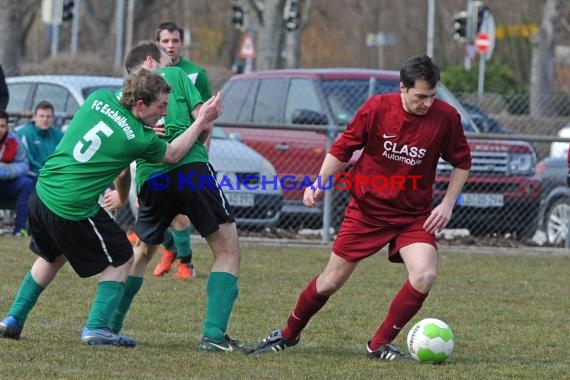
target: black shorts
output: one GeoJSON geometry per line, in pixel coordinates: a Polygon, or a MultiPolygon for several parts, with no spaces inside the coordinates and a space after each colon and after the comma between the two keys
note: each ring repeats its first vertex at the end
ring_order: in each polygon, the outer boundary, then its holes
{"type": "Polygon", "coordinates": [[[213,168],[209,163],[201,162],[195,162],[183,165],[163,175],[161,183],[161,189],[150,185],[149,181],[144,183],[138,196],[139,200],[139,209],[135,230],[140,239],[147,244],[157,245],[162,243],[165,231],[175,216],[179,214],[188,215],[195,229],[205,238],[218,230],[220,224],[236,221],[231,208],[223,192],[218,186],[213,168]]]}
{"type": "Polygon", "coordinates": [[[124,231],[118,226],[105,210],[101,208],[95,216],[85,219],[74,221],[63,218],[54,213],[45,205],[34,190],[29,199],[29,226],[32,237],[30,244],[30,249],[48,262],[52,262],[61,255],[65,256],[76,273],[81,277],[89,277],[102,272],[110,265],[117,267],[128,261],[133,256],[133,251],[124,231]]]}

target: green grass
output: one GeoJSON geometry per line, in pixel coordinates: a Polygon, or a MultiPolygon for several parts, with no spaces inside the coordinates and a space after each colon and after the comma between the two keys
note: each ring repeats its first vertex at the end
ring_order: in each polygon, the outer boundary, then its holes
{"type": "MultiPolygon", "coordinates": [[[[283,379],[563,379],[569,375],[570,295],[569,281],[570,255],[486,254],[455,252],[449,247],[441,250],[440,275],[423,308],[413,321],[428,317],[440,318],[448,323],[455,333],[455,348],[452,359],[440,366],[417,363],[391,363],[367,360],[364,355],[365,345],[384,316],[390,301],[405,279],[404,266],[387,263],[384,252],[362,262],[348,282],[309,323],[298,346],[280,354],[249,357],[238,354],[203,353],[197,350],[204,311],[207,270],[211,264],[211,254],[204,244],[194,244],[195,262],[200,276],[189,282],[148,276],[127,318],[123,332],[138,339],[137,348],[89,347],[79,344],[79,334],[85,322],[95,288],[96,278],[80,279],[67,265],[42,296],[30,316],[20,341],[0,340],[0,378],[66,378],[81,379],[110,378],[283,379]]],[[[254,345],[271,330],[283,325],[300,291],[324,266],[329,254],[327,247],[267,246],[244,243],[239,295],[230,324],[229,335],[254,345]]],[[[8,310],[22,278],[35,257],[27,248],[27,240],[0,236],[0,316],[8,310]]],[[[403,347],[409,324],[395,342],[403,347]]]]}

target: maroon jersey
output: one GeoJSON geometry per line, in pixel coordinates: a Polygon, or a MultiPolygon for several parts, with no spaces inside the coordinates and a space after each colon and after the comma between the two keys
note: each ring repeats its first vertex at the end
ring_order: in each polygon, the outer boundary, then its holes
{"type": "Polygon", "coordinates": [[[353,167],[345,185],[349,185],[353,199],[349,205],[348,212],[370,223],[393,221],[404,222],[421,215],[428,215],[432,207],[432,188],[435,178],[438,160],[441,157],[455,167],[467,170],[471,168],[471,159],[469,147],[464,134],[459,115],[453,107],[437,98],[426,114],[419,116],[404,111],[400,93],[372,96],[362,107],[354,117],[341,137],[334,143],[329,152],[342,162],[347,162],[356,150],[363,149],[362,154],[353,167]]]}

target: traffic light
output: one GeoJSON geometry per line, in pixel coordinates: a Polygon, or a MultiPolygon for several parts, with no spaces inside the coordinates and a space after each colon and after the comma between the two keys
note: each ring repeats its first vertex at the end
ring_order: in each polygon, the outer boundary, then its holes
{"type": "Polygon", "coordinates": [[[300,18],[300,13],[299,4],[298,0],[289,0],[285,8],[284,13],[285,26],[287,30],[291,31],[295,30],[299,28],[300,18]]]}
{"type": "Polygon", "coordinates": [[[67,21],[72,20],[74,15],[73,14],[74,1],[72,0],[64,0],[62,18],[63,21],[67,21]]]}
{"type": "Polygon", "coordinates": [[[467,11],[460,11],[454,15],[453,24],[453,38],[461,42],[466,41],[467,37],[467,11]]]}
{"type": "Polygon", "coordinates": [[[243,28],[244,22],[244,11],[242,6],[239,2],[235,1],[234,1],[232,5],[232,22],[235,27],[239,29],[243,28]]]}

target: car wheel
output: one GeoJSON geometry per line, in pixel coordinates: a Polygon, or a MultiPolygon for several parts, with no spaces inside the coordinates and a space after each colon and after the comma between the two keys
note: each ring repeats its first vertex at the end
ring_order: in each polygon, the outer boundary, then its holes
{"type": "Polygon", "coordinates": [[[554,201],[547,210],[544,222],[545,230],[548,243],[555,244],[559,244],[565,241],[568,233],[568,213],[570,209],[567,198],[559,198],[554,201]]]}

